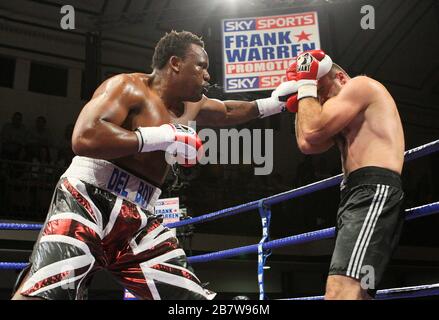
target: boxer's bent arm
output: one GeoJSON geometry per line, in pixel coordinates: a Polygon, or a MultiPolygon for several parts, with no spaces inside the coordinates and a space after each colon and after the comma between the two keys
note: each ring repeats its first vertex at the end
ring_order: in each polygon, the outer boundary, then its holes
{"type": "Polygon", "coordinates": [[[375,94],[371,84],[371,80],[366,77],[359,77],[351,80],[346,84],[338,95],[328,100],[322,107],[318,100],[313,98],[306,98],[299,101],[299,106],[298,117],[300,126],[302,130],[304,139],[311,144],[319,144],[332,138],[342,130],[361,112],[370,104],[375,94]]]}
{"type": "Polygon", "coordinates": [[[327,151],[333,147],[335,143],[333,139],[329,139],[321,143],[317,144],[311,144],[307,142],[304,138],[303,133],[298,122],[298,117],[296,116],[295,128],[296,138],[297,144],[299,149],[303,154],[310,155],[320,154],[323,153],[327,151]]]}
{"type": "Polygon", "coordinates": [[[230,126],[244,123],[259,117],[259,111],[256,102],[242,101],[222,101],[214,99],[210,99],[205,97],[199,112],[196,118],[197,123],[202,126],[210,126],[215,127],[230,126]]]}
{"type": "Polygon", "coordinates": [[[138,152],[138,139],[135,133],[121,127],[130,112],[135,110],[144,102],[142,93],[138,91],[136,82],[129,75],[118,75],[105,82],[98,88],[93,97],[85,106],[81,112],[76,123],[72,138],[72,146],[73,150],[77,155],[109,160],[131,155],[138,152]]]}

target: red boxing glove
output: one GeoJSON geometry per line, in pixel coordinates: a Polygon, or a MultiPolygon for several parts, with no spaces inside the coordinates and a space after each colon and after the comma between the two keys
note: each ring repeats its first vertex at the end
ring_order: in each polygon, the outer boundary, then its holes
{"type": "Polygon", "coordinates": [[[292,96],[287,100],[286,107],[287,110],[292,113],[297,113],[298,111],[299,104],[297,103],[299,102],[298,98],[298,94],[296,94],[292,96]]]}
{"type": "Polygon", "coordinates": [[[165,159],[169,164],[173,164],[177,161],[181,165],[188,167],[195,165],[201,158],[204,153],[202,142],[193,128],[179,124],[165,124],[159,127],[140,127],[135,130],[139,143],[139,147],[138,151],[141,152],[166,151],[165,159]]]}
{"type": "MultiPolygon", "coordinates": [[[[296,94],[290,97],[289,97],[286,103],[286,108],[289,112],[296,113],[298,112],[298,95],[296,94]]],[[[287,69],[286,76],[288,81],[297,81],[297,71],[296,73],[297,62],[295,62],[287,69]]]]}
{"type": "Polygon", "coordinates": [[[332,59],[321,50],[314,50],[303,53],[297,57],[296,68],[296,75],[298,83],[298,98],[299,100],[304,98],[311,97],[317,98],[317,80],[321,78],[327,74],[331,69],[333,64],[332,59]]]}
{"type": "Polygon", "coordinates": [[[332,66],[332,61],[330,57],[326,55],[324,51],[320,50],[311,50],[303,53],[297,57],[296,64],[297,80],[304,80],[302,79],[311,80],[318,80],[329,72],[332,66]]]}
{"type": "Polygon", "coordinates": [[[191,167],[195,165],[199,161],[202,156],[204,152],[203,144],[201,140],[194,129],[188,126],[183,125],[179,124],[171,124],[170,126],[174,129],[175,135],[175,142],[168,148],[168,152],[172,153],[175,152],[176,154],[177,163],[185,167],[191,167]],[[175,151],[173,150],[175,147],[175,151]]]}
{"type": "MultiPolygon", "coordinates": [[[[332,59],[321,50],[312,50],[305,53],[299,56],[293,64],[288,68],[286,72],[286,76],[288,81],[298,81],[298,87],[309,85],[306,80],[318,80],[329,72],[332,67],[332,59]],[[314,62],[308,70],[311,72],[301,71],[299,77],[298,71],[298,61],[300,57],[301,59],[299,63],[303,63],[307,62],[308,57],[312,63],[314,62]]],[[[298,93],[288,98],[286,105],[286,108],[289,112],[296,113],[298,112],[298,100],[299,102],[298,93]]],[[[315,95],[317,98],[317,89],[315,89],[316,93],[315,95]]],[[[314,85],[318,85],[316,81],[314,85]]],[[[310,85],[314,84],[313,81],[310,85]]]]}
{"type": "Polygon", "coordinates": [[[288,81],[297,81],[297,73],[296,69],[297,65],[297,61],[296,61],[287,69],[286,74],[286,76],[288,81]]]}

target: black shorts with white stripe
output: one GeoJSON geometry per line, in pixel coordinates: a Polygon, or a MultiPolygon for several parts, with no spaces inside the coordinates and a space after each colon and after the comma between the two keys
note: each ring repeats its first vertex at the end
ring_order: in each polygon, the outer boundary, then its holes
{"type": "Polygon", "coordinates": [[[329,275],[341,275],[360,280],[362,287],[373,297],[394,251],[398,244],[404,220],[404,214],[402,207],[404,195],[400,175],[387,169],[376,167],[364,167],[350,174],[347,179],[345,187],[341,192],[341,200],[337,217],[337,232],[336,243],[331,262],[329,275]]]}

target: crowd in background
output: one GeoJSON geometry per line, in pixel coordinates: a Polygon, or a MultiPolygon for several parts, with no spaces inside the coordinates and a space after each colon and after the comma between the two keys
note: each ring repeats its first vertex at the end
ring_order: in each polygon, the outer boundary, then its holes
{"type": "Polygon", "coordinates": [[[69,164],[74,155],[71,146],[71,138],[73,130],[73,124],[66,126],[63,136],[57,137],[53,135],[48,127],[47,121],[44,116],[38,116],[35,120],[34,124],[31,128],[27,128],[23,123],[23,114],[19,112],[15,112],[12,117],[10,122],[3,124],[0,135],[1,142],[0,151],[0,159],[5,160],[31,162],[50,165],[65,166],[69,164]]]}
{"type": "Polygon", "coordinates": [[[19,219],[38,219],[43,217],[48,208],[54,187],[60,175],[70,163],[74,155],[71,146],[71,138],[73,130],[73,125],[66,126],[63,136],[54,136],[48,126],[46,118],[39,115],[30,129],[23,124],[23,114],[15,111],[10,121],[2,125],[0,135],[0,192],[1,214],[10,218],[19,219]]]}

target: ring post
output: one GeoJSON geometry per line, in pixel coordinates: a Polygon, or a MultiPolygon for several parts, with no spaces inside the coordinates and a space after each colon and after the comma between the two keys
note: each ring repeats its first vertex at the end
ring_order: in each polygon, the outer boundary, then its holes
{"type": "Polygon", "coordinates": [[[264,200],[260,200],[258,204],[259,213],[261,217],[262,227],[262,237],[258,245],[258,278],[259,296],[259,300],[265,300],[264,281],[264,268],[266,260],[271,254],[271,249],[264,249],[264,245],[269,239],[269,230],[271,218],[271,211],[270,206],[264,204],[264,200]]]}

